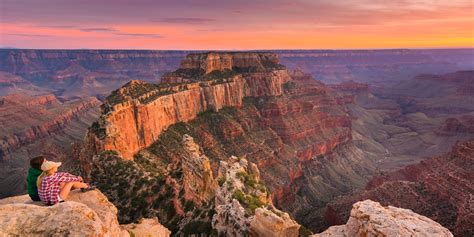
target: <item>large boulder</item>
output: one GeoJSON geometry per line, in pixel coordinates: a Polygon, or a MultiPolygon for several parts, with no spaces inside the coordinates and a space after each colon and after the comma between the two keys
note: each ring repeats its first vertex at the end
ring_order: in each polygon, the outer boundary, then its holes
{"type": "Polygon", "coordinates": [[[350,217],[348,221],[345,225],[333,226],[322,233],[314,235],[312,237],[341,236],[365,236],[369,237],[374,236],[422,236],[451,237],[453,236],[451,232],[436,222],[424,216],[415,213],[411,210],[393,207],[394,206],[383,207],[380,203],[368,200],[355,203],[352,208],[350,217]]]}
{"type": "MultiPolygon", "coordinates": [[[[32,202],[27,195],[17,196],[0,200],[0,236],[130,236],[132,233],[141,233],[136,226],[120,226],[117,220],[117,208],[111,203],[107,199],[100,191],[96,190],[83,193],[78,191],[72,191],[67,201],[51,206],[45,206],[39,202],[32,202]]],[[[170,232],[156,221],[144,219],[140,223],[146,223],[149,230],[156,230],[155,234],[151,232],[145,236],[169,236],[170,232]]]]}

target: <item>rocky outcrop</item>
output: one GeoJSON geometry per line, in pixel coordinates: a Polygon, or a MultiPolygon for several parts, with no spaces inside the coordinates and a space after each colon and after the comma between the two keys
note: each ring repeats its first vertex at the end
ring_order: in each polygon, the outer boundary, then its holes
{"type": "Polygon", "coordinates": [[[228,236],[243,236],[247,235],[256,236],[298,236],[299,225],[286,213],[278,210],[274,207],[265,186],[261,183],[259,170],[255,164],[249,162],[242,158],[232,157],[227,161],[220,161],[218,180],[220,186],[217,190],[215,200],[215,206],[216,213],[213,218],[212,225],[217,231],[219,235],[228,236]]]}
{"type": "Polygon", "coordinates": [[[195,119],[198,114],[209,110],[218,111],[226,106],[241,107],[244,97],[278,96],[283,94],[283,84],[290,80],[290,76],[283,66],[278,64],[277,56],[270,54],[242,53],[210,53],[206,54],[190,55],[183,61],[183,67],[166,77],[163,82],[171,82],[182,81],[182,83],[169,85],[165,84],[155,85],[137,81],[133,81],[113,93],[107,99],[104,106],[104,114],[96,125],[105,134],[97,136],[101,142],[101,150],[114,150],[118,152],[126,159],[132,159],[134,154],[155,142],[163,130],[173,124],[180,122],[185,122],[195,119]],[[189,70],[196,69],[195,66],[206,72],[189,75],[189,70]],[[216,75],[212,74],[217,70],[235,70],[220,72],[216,75]],[[230,64],[220,61],[231,60],[230,64]],[[185,77],[187,79],[169,79],[185,77]],[[255,73],[253,67],[257,68],[255,73]],[[243,75],[240,70],[244,71],[243,75]]]}
{"type": "Polygon", "coordinates": [[[171,232],[165,227],[158,222],[157,218],[150,218],[146,219],[141,219],[139,223],[135,223],[124,225],[120,225],[121,229],[127,232],[132,236],[137,237],[166,237],[170,236],[171,232]]]}
{"type": "Polygon", "coordinates": [[[117,210],[100,191],[92,191],[85,193],[73,191],[66,202],[47,207],[37,202],[32,202],[27,195],[13,197],[0,200],[0,228],[5,236],[106,236],[169,236],[170,232],[155,220],[144,219],[138,224],[123,226],[119,225],[117,219],[117,210]],[[142,229],[148,228],[147,233],[142,229]]]}
{"type": "Polygon", "coordinates": [[[185,153],[184,158],[181,162],[183,173],[183,181],[186,200],[191,200],[200,205],[209,202],[214,196],[215,189],[218,183],[214,180],[209,159],[201,153],[200,148],[194,141],[192,137],[186,134],[183,138],[183,148],[185,153]]]}
{"type": "MultiPolygon", "coordinates": [[[[209,110],[218,111],[225,106],[241,106],[243,97],[243,82],[239,77],[233,80],[225,83],[201,87],[198,83],[188,85],[187,89],[173,93],[166,94],[150,100],[148,103],[143,103],[138,99],[133,99],[114,105],[109,112],[103,115],[97,124],[99,129],[104,131],[104,136],[99,135],[98,138],[101,142],[101,150],[114,150],[118,152],[126,159],[132,159],[134,154],[140,150],[152,144],[159,136],[163,130],[176,123],[189,121],[195,118],[200,113],[209,110]]],[[[149,85],[142,82],[133,81],[118,91],[126,89],[134,90],[134,88],[149,85]]]]}
{"type": "Polygon", "coordinates": [[[59,132],[63,129],[73,120],[90,110],[98,109],[100,102],[96,98],[92,97],[63,102],[61,102],[53,95],[33,96],[29,96],[17,94],[11,94],[0,99],[0,120],[3,125],[0,131],[3,135],[0,141],[0,160],[5,159],[14,151],[25,145],[59,132]]]}
{"type": "MultiPolygon", "coordinates": [[[[123,222],[136,221],[139,217],[154,214],[159,215],[160,221],[174,232],[190,234],[209,233],[213,228],[210,223],[214,210],[212,201],[200,202],[208,194],[198,192],[193,187],[209,186],[187,166],[188,154],[183,138],[186,133],[202,148],[201,153],[208,157],[215,179],[220,183],[218,172],[220,161],[227,161],[233,154],[257,165],[261,171],[260,180],[264,183],[274,206],[309,224],[314,222],[310,213],[317,212],[333,197],[350,191],[356,187],[364,187],[367,178],[361,175],[373,169],[372,161],[351,145],[351,121],[346,111],[330,95],[326,87],[305,73],[289,73],[285,70],[267,68],[263,70],[221,71],[208,73],[179,69],[168,76],[167,83],[152,85],[133,81],[108,97],[102,118],[91,128],[86,141],[86,151],[93,151],[89,156],[98,159],[83,159],[83,167],[91,171],[93,179],[106,193],[122,211],[119,216],[123,222]],[[177,104],[175,99],[191,90],[204,90],[202,86],[228,85],[240,80],[243,85],[241,106],[225,106],[216,111],[207,110],[193,116],[184,109],[196,103],[205,103],[210,97],[202,96],[190,97],[177,104]],[[123,159],[123,151],[128,152],[128,144],[144,144],[134,141],[138,133],[139,138],[149,136],[149,146],[138,147],[133,159],[123,159]],[[124,144],[111,160],[105,155],[114,152],[105,150],[103,146],[107,139],[121,136],[124,140],[110,139],[111,149],[118,144],[124,144]],[[122,123],[116,130],[110,129],[114,126],[109,119],[114,117],[122,123]],[[139,110],[146,108],[162,108],[136,114],[133,108],[139,110]],[[250,90],[249,81],[254,81],[255,88],[250,90]],[[132,131],[127,135],[120,135],[122,130],[132,131]],[[127,110],[119,111],[120,107],[130,106],[127,110]],[[167,123],[167,128],[154,129],[167,123]],[[197,181],[191,185],[187,184],[191,180],[197,181]],[[125,103],[136,103],[135,107],[125,103]],[[114,181],[110,180],[109,176],[114,176],[114,181]],[[119,180],[129,180],[126,184],[119,180]],[[146,134],[155,133],[154,137],[146,134]],[[166,110],[161,107],[166,104],[166,110]]],[[[245,215],[245,205],[238,209],[239,202],[233,201],[221,206],[221,213],[237,212],[236,216],[245,215]]],[[[194,169],[200,170],[204,160],[192,158],[194,169]]],[[[265,218],[256,226],[266,226],[265,218]]],[[[241,222],[236,218],[236,225],[241,222]]]]}
{"type": "Polygon", "coordinates": [[[277,55],[273,53],[235,53],[209,52],[211,53],[191,54],[187,55],[185,59],[182,61],[181,66],[182,69],[197,69],[201,70],[206,74],[215,71],[233,70],[234,69],[243,70],[247,70],[251,69],[256,71],[259,70],[263,70],[269,66],[278,65],[279,63],[279,59],[277,55]]]}
{"type": "Polygon", "coordinates": [[[365,191],[337,198],[329,204],[325,214],[327,221],[331,224],[342,224],[347,218],[351,205],[357,201],[368,199],[380,202],[384,205],[391,205],[409,209],[427,217],[431,218],[452,231],[457,236],[472,236],[474,232],[474,221],[472,199],[474,188],[472,181],[474,177],[474,139],[457,145],[449,153],[423,161],[417,164],[410,165],[398,171],[376,176],[369,182],[365,191]]]}
{"type": "Polygon", "coordinates": [[[348,221],[345,225],[332,227],[320,234],[313,235],[313,237],[340,236],[415,236],[440,236],[451,237],[453,236],[450,231],[434,221],[428,218],[415,213],[410,210],[398,208],[392,206],[384,207],[378,203],[370,200],[365,200],[354,204],[348,221]]]}

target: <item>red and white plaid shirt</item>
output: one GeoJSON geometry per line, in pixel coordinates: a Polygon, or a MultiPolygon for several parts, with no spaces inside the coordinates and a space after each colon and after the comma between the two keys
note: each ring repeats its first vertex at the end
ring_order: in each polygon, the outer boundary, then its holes
{"type": "Polygon", "coordinates": [[[80,181],[80,177],[64,172],[58,172],[53,175],[44,177],[41,184],[38,188],[38,192],[39,196],[43,203],[47,205],[53,205],[59,202],[58,198],[60,191],[60,183],[65,182],[80,181]]]}

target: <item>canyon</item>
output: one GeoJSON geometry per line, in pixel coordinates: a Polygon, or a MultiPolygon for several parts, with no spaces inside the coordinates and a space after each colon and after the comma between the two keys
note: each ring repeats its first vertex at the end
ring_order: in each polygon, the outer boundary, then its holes
{"type": "MultiPolygon", "coordinates": [[[[468,236],[472,223],[466,222],[469,211],[463,203],[445,200],[442,193],[455,182],[453,178],[439,176],[442,186],[429,184],[429,192],[417,191],[420,185],[426,188],[428,181],[410,178],[391,180],[402,170],[415,166],[422,177],[432,177],[431,170],[441,170],[442,158],[435,158],[434,166],[417,164],[430,157],[436,157],[450,150],[459,151],[459,144],[474,137],[471,124],[474,115],[472,81],[474,72],[469,64],[470,50],[293,50],[269,52],[201,52],[116,50],[30,50],[1,49],[0,54],[0,110],[2,142],[0,197],[22,194],[28,158],[42,153],[54,160],[64,161],[64,170],[81,173],[92,181],[118,209],[118,221],[122,224],[137,223],[143,218],[158,217],[160,223],[173,233],[192,234],[207,233],[220,234],[256,233],[274,235],[286,233],[306,235],[323,231],[333,224],[342,224],[347,220],[351,206],[359,200],[372,199],[386,205],[407,208],[433,219],[460,236],[468,236]],[[386,197],[390,187],[416,193],[424,200],[432,200],[434,205],[396,197],[386,197]],[[457,214],[434,211],[436,206],[446,206],[445,210],[463,210],[457,214]],[[240,165],[237,172],[223,172],[240,165]],[[460,224],[453,224],[456,215],[460,224]]],[[[473,194],[468,183],[456,191],[465,195],[473,194]]],[[[472,164],[472,160],[465,159],[463,167],[447,166],[458,172],[472,164]]]]}
{"type": "Polygon", "coordinates": [[[431,218],[451,230],[455,236],[472,236],[474,232],[472,196],[474,189],[472,181],[474,177],[473,169],[474,147],[474,139],[469,141],[455,145],[449,153],[421,161],[420,163],[410,165],[400,170],[374,176],[367,185],[365,190],[337,198],[329,203],[325,215],[329,225],[342,224],[348,217],[352,204],[360,200],[370,199],[385,204],[410,209],[420,214],[431,218]]]}
{"type": "MultiPolygon", "coordinates": [[[[88,132],[81,160],[86,173],[90,173],[93,180],[100,180],[110,163],[93,158],[112,151],[124,160],[141,165],[144,173],[152,173],[151,167],[164,173],[177,172],[177,185],[186,191],[186,183],[181,180],[182,171],[176,170],[185,159],[180,139],[186,134],[192,137],[210,159],[210,165],[216,174],[218,167],[218,162],[232,156],[243,157],[257,165],[277,207],[294,208],[303,214],[312,204],[308,198],[315,200],[342,192],[351,185],[363,185],[365,179],[352,169],[366,170],[370,169],[370,160],[362,160],[362,152],[351,145],[350,118],[336,102],[328,95],[324,86],[302,72],[290,72],[275,61],[266,62],[265,60],[275,60],[276,56],[234,53],[231,60],[224,59],[229,55],[222,53],[220,59],[227,64],[231,62],[241,66],[240,58],[258,58],[259,63],[252,62],[253,67],[232,67],[235,72],[225,72],[234,75],[232,80],[210,79],[216,70],[206,74],[204,69],[197,75],[181,68],[165,77],[166,83],[181,81],[178,85],[153,85],[137,82],[132,82],[112,93],[105,101],[101,118],[88,132]],[[321,183],[334,184],[349,176],[355,177],[358,183],[342,185],[330,193],[311,193],[321,183]],[[344,166],[341,162],[346,166],[340,173],[324,178],[319,183],[309,183],[309,179],[318,175],[315,170],[331,169],[327,166],[344,166]],[[353,151],[358,157],[344,157],[336,162],[326,162],[339,156],[334,150],[353,151]],[[354,160],[354,167],[347,167],[354,160]],[[300,190],[300,195],[291,196],[300,190]],[[118,132],[119,128],[129,130],[118,132]],[[184,103],[182,98],[188,98],[184,103]],[[147,146],[147,136],[150,140],[147,146]]],[[[205,60],[204,56],[190,55],[188,60],[183,60],[183,66],[194,65],[198,67],[211,65],[218,69],[229,70],[215,61],[214,55],[210,52],[214,62],[188,63],[194,59],[205,60]]],[[[162,223],[176,231],[182,231],[173,222],[183,222],[182,217],[159,216],[162,223]]],[[[182,195],[179,190],[169,188],[173,194],[185,199],[173,204],[173,212],[190,200],[195,207],[199,202],[188,199],[185,191],[182,195]]],[[[163,213],[161,205],[153,208],[153,194],[146,190],[143,194],[143,206],[163,213]]],[[[112,202],[122,203],[127,199],[135,199],[136,193],[131,196],[111,198],[112,202]]],[[[130,218],[131,213],[123,216],[126,221],[130,218]]],[[[149,186],[157,185],[153,181],[149,186]]],[[[126,209],[135,208],[127,205],[126,209]]],[[[113,192],[112,188],[105,193],[113,192]]]]}
{"type": "Polygon", "coordinates": [[[10,94],[0,98],[0,144],[0,197],[4,197],[25,192],[26,172],[28,168],[28,160],[35,156],[46,154],[52,158],[64,161],[66,166],[72,168],[77,167],[78,163],[69,157],[78,149],[78,145],[84,137],[87,128],[99,115],[101,102],[94,97],[87,97],[63,101],[52,94],[48,94],[32,96],[23,94],[10,94]]]}
{"type": "MultiPolygon", "coordinates": [[[[117,208],[99,191],[93,191],[86,193],[72,192],[68,201],[51,207],[46,207],[41,204],[30,201],[27,195],[12,197],[0,200],[0,228],[4,236],[17,235],[40,236],[61,236],[65,235],[80,236],[111,236],[130,237],[134,236],[167,237],[171,235],[170,231],[159,223],[156,218],[141,219],[139,222],[125,225],[119,225],[117,219],[117,208]],[[51,222],[45,222],[44,219],[51,220],[51,222]]],[[[382,207],[378,202],[366,201],[355,203],[351,212],[351,217],[346,225],[336,226],[330,228],[324,232],[312,236],[354,236],[382,234],[389,236],[400,234],[430,236],[444,236],[449,237],[453,236],[448,230],[432,220],[408,210],[394,207],[382,207]]],[[[236,235],[227,232],[224,236],[240,236],[244,235],[269,237],[274,236],[298,236],[298,232],[293,232],[298,225],[281,221],[289,218],[287,214],[270,210],[257,209],[255,218],[251,220],[250,228],[253,232],[236,235]]],[[[243,167],[238,165],[230,169],[235,168],[239,169],[243,167]]]]}

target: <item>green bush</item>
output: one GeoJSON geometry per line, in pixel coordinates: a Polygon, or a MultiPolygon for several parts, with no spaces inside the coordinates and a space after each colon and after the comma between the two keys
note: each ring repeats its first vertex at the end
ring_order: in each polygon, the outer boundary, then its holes
{"type": "Polygon", "coordinates": [[[222,186],[225,182],[226,181],[225,177],[219,177],[217,181],[219,186],[222,186]]]}

